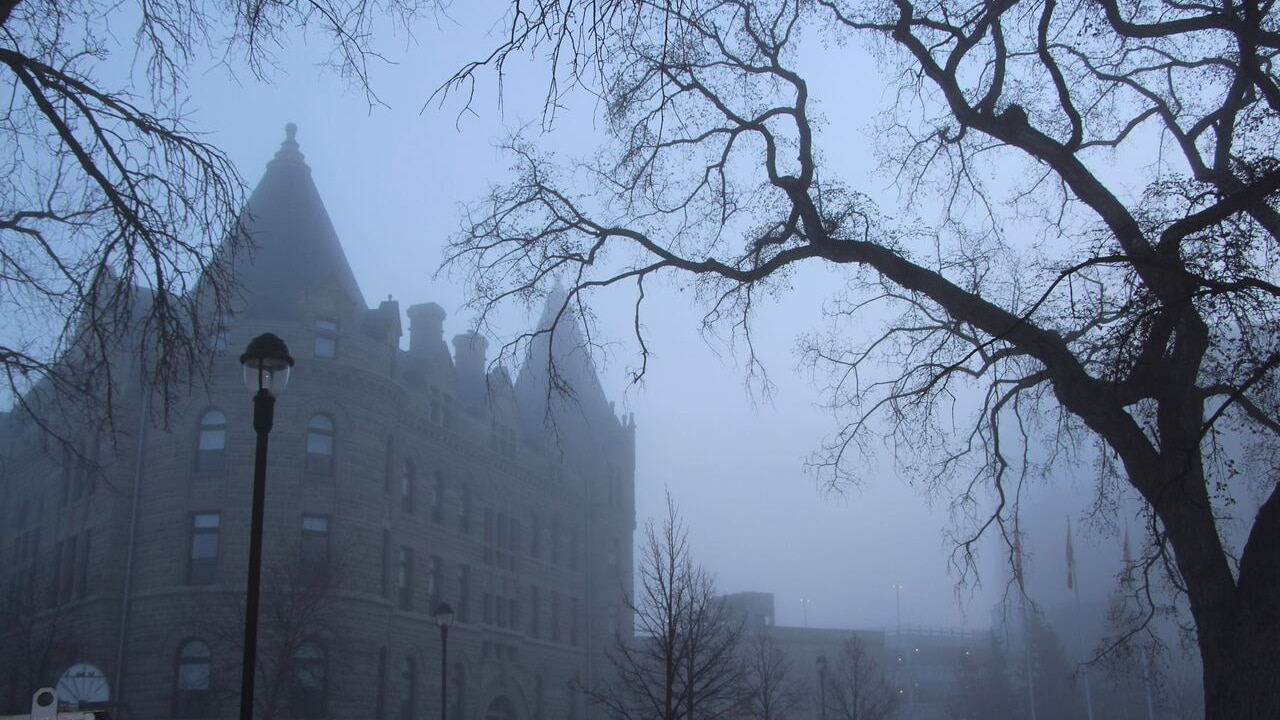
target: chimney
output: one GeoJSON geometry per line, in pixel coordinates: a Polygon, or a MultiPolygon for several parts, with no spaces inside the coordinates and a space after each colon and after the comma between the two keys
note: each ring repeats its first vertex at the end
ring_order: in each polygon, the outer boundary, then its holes
{"type": "Polygon", "coordinates": [[[456,384],[458,400],[463,407],[474,413],[483,412],[487,395],[486,358],[487,340],[476,332],[467,332],[453,337],[455,367],[457,380],[456,384]]]}
{"type": "Polygon", "coordinates": [[[406,311],[410,321],[410,345],[409,350],[410,354],[416,357],[425,357],[431,354],[432,350],[443,343],[443,323],[447,314],[441,306],[435,303],[427,303],[410,306],[406,311]]]}
{"type": "Polygon", "coordinates": [[[457,369],[460,381],[468,383],[482,381],[485,375],[487,340],[476,332],[472,331],[458,335],[453,338],[455,365],[457,369]]]}

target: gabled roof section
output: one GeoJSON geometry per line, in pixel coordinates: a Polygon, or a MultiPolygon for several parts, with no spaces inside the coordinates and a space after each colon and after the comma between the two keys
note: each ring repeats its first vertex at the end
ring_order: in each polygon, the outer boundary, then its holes
{"type": "Polygon", "coordinates": [[[235,309],[252,318],[295,319],[314,313],[317,307],[351,321],[368,310],[365,301],[296,140],[297,126],[290,122],[286,127],[286,137],[253,192],[241,217],[254,249],[238,258],[235,275],[243,288],[243,305],[235,309]]]}

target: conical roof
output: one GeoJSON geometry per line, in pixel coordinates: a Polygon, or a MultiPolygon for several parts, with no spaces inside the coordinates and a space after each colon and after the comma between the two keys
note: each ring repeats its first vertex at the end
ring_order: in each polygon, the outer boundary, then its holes
{"type": "Polygon", "coordinates": [[[237,259],[236,276],[244,291],[244,302],[237,310],[249,317],[264,319],[296,319],[305,314],[304,308],[313,307],[318,297],[330,298],[325,304],[343,309],[350,318],[368,309],[296,139],[297,126],[291,123],[286,126],[286,137],[253,192],[241,220],[254,248],[237,259]]]}
{"type": "Polygon", "coordinates": [[[548,299],[538,326],[543,332],[537,335],[530,344],[526,358],[515,383],[515,393],[520,406],[525,431],[536,433],[545,429],[548,421],[557,424],[583,425],[583,433],[599,428],[598,423],[608,420],[616,420],[598,377],[590,351],[576,315],[568,309],[556,320],[565,302],[564,291],[555,291],[548,299]],[[555,381],[553,386],[551,364],[554,364],[555,381]],[[554,333],[546,332],[554,326],[554,333]]]}

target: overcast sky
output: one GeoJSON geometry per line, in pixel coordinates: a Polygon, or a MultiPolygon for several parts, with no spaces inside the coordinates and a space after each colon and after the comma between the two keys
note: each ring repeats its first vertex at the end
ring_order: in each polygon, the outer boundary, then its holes
{"type": "MultiPolygon", "coordinates": [[[[821,304],[839,279],[818,266],[798,274],[791,294],[760,311],[756,345],[778,391],[766,402],[746,385],[741,357],[698,336],[699,311],[670,286],[655,296],[647,322],[654,357],[644,387],[626,391],[622,372],[631,361],[624,344],[602,375],[606,392],[637,420],[637,501],[640,522],[662,511],[664,489],[669,487],[685,515],[697,555],[717,576],[720,590],[775,592],[779,624],[803,624],[805,599],[809,625],[880,628],[895,624],[894,584],[900,584],[903,624],[977,628],[990,626],[990,605],[1005,589],[1004,558],[993,544],[983,562],[984,586],[959,603],[947,564],[947,503],[931,507],[922,493],[884,465],[865,486],[834,496],[821,491],[804,469],[805,459],[837,425],[794,353],[798,334],[819,328],[821,304]]],[[[458,204],[477,199],[491,183],[503,183],[509,163],[494,147],[511,129],[540,120],[541,75],[518,67],[507,80],[501,108],[493,85],[479,87],[469,112],[456,97],[429,104],[431,93],[462,62],[482,54],[489,22],[457,10],[457,21],[419,27],[414,40],[390,35],[380,45],[394,64],[374,67],[373,89],[387,106],[370,107],[362,93],[316,67],[325,43],[319,39],[280,51],[280,68],[270,85],[211,66],[193,78],[193,124],[229,153],[252,185],[282,140],[286,121],[299,124],[298,140],[369,303],[391,296],[402,305],[435,300],[448,310],[447,333],[462,332],[472,321],[459,280],[434,277],[445,241],[458,228],[458,204]]],[[[870,114],[884,102],[882,81],[866,57],[846,47],[836,73],[822,71],[824,57],[806,58],[811,86],[827,122],[823,150],[848,183],[874,194],[886,194],[887,182],[874,171],[867,131],[870,114]]],[[[1048,489],[1040,493],[1026,562],[1033,592],[1063,587],[1065,518],[1082,510],[1088,499],[1048,489]]],[[[541,143],[562,153],[589,153],[597,140],[592,100],[576,96],[541,143]]],[[[1082,575],[1097,577],[1085,594],[1102,594],[1104,579],[1118,569],[1120,552],[1116,538],[1075,534],[1082,575]]],[[[624,341],[628,310],[605,303],[598,309],[604,326],[624,341]]]]}

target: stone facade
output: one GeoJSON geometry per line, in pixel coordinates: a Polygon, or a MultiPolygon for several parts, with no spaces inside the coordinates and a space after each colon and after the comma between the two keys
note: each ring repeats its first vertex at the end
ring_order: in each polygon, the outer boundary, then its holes
{"type": "MultiPolygon", "coordinates": [[[[72,438],[99,469],[68,452],[15,410],[6,420],[0,481],[0,597],[5,609],[0,634],[0,713],[22,711],[35,686],[61,681],[62,694],[125,706],[134,718],[234,717],[238,710],[241,628],[255,440],[251,397],[240,380],[239,349],[263,331],[283,337],[297,361],[290,384],[276,404],[269,456],[258,687],[258,717],[414,718],[440,715],[441,635],[433,612],[445,600],[457,611],[448,639],[449,720],[588,718],[592,711],[572,688],[595,681],[614,635],[630,636],[632,622],[619,600],[631,586],[634,521],[634,423],[613,414],[571,322],[533,341],[517,380],[489,364],[483,337],[464,332],[445,344],[445,311],[431,303],[409,306],[408,350],[401,350],[401,311],[394,300],[367,307],[296,143],[293,127],[253,194],[246,215],[258,251],[236,262],[245,298],[207,386],[179,402],[166,432],[148,415],[142,387],[124,380],[116,391],[140,400],[117,419],[124,435],[112,448],[93,432],[77,431],[72,438]],[[550,362],[572,382],[572,398],[547,392],[550,362]]],[[[118,378],[140,375],[123,361],[118,378]]]]}

